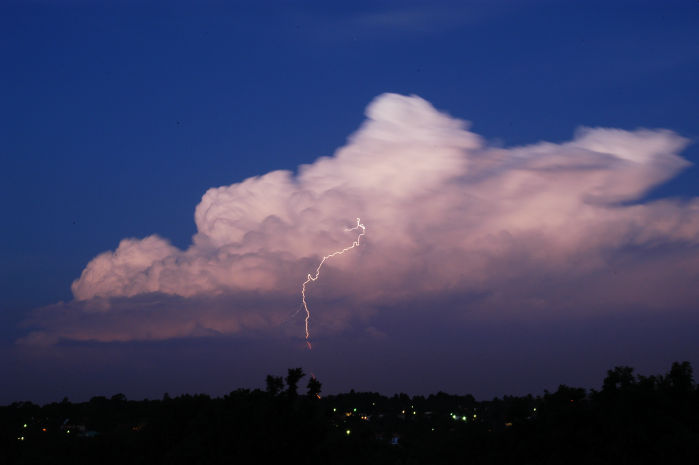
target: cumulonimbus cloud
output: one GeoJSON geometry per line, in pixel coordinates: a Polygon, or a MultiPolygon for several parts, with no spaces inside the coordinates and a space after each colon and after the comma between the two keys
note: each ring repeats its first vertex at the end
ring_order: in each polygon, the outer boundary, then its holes
{"type": "Polygon", "coordinates": [[[326,331],[342,327],[356,315],[363,316],[401,302],[432,295],[481,296],[466,306],[495,314],[563,309],[581,312],[591,308],[685,306],[697,301],[699,294],[685,279],[699,277],[699,198],[639,201],[648,190],[674,176],[689,163],[678,155],[689,141],[668,130],[580,128],[571,141],[558,144],[545,142],[514,148],[492,147],[470,130],[467,123],[438,111],[420,97],[383,94],[368,105],[365,122],[334,155],[300,167],[297,173],[277,171],[207,191],[194,212],[197,231],[189,248],[181,251],[159,236],[122,240],[115,251],[104,252],[90,261],[72,287],[74,301],[43,308],[29,324],[35,328],[25,341],[165,339],[279,326],[297,307],[301,282],[323,255],[348,245],[355,237],[343,230],[359,217],[367,227],[366,241],[357,250],[325,265],[323,278],[311,291],[323,304],[313,322],[326,331]]]}

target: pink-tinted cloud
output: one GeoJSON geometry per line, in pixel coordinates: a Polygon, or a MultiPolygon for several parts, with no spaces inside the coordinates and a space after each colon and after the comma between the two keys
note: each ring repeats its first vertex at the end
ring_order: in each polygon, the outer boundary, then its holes
{"type": "Polygon", "coordinates": [[[544,143],[512,148],[491,147],[465,123],[437,110],[420,97],[383,94],[367,107],[367,120],[334,155],[300,167],[299,172],[277,171],[207,191],[195,211],[197,232],[189,249],[180,250],[158,236],[122,240],[116,250],[102,253],[89,262],[72,287],[75,300],[45,308],[29,324],[35,328],[25,341],[54,341],[61,338],[105,340],[159,339],[280,327],[298,307],[300,285],[322,256],[350,244],[355,236],[343,230],[359,216],[367,227],[366,240],[359,249],[326,263],[321,279],[309,289],[314,327],[319,331],[338,330],[356,318],[365,318],[382,308],[398,308],[396,304],[438,295],[482,296],[449,310],[453,313],[480,311],[484,316],[553,311],[577,314],[625,308],[686,307],[699,300],[696,290],[686,282],[699,282],[699,198],[639,202],[646,191],[678,174],[689,163],[678,155],[688,141],[668,130],[579,129],[570,143],[544,143]]]}

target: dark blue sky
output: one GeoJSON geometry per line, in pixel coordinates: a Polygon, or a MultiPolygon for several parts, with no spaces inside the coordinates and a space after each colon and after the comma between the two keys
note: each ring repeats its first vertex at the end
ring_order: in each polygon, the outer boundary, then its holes
{"type": "MultiPolygon", "coordinates": [[[[696,1],[346,2],[161,2],[9,1],[0,5],[0,157],[0,192],[4,219],[0,234],[0,345],[11,374],[19,379],[0,400],[7,403],[25,391],[40,402],[68,395],[87,397],[108,392],[113,384],[87,381],[94,378],[120,378],[128,395],[155,395],[166,390],[224,392],[303,361],[268,356],[251,377],[216,379],[216,369],[206,369],[200,384],[186,382],[168,370],[139,384],[144,368],[133,370],[110,354],[145,351],[158,366],[177,367],[164,353],[186,354],[193,367],[201,361],[191,351],[209,360],[226,351],[212,341],[148,342],[98,349],[118,367],[111,370],[66,368],[17,349],[13,342],[27,332],[22,323],[34,308],[72,299],[70,284],[97,253],[114,249],[122,238],[158,234],[185,249],[196,231],[192,213],[206,190],[279,169],[293,170],[341,147],[364,119],[364,107],[380,93],[416,94],[453,116],[473,122],[472,129],[494,145],[508,146],[571,139],[577,126],[668,128],[693,141],[681,155],[695,164],[648,194],[648,198],[699,196],[699,84],[699,5],[696,1]],[[66,373],[78,381],[59,384],[57,388],[26,389],[45,370],[58,380],[66,373]]],[[[597,353],[578,374],[574,368],[559,381],[579,384],[596,382],[614,362],[597,353]]],[[[674,356],[697,359],[696,347],[684,356],[681,349],[646,357],[631,348],[627,359],[643,368],[664,370],[674,356]]],[[[510,390],[492,380],[479,393],[483,396],[549,387],[557,378],[531,375],[510,390]]],[[[479,389],[450,374],[442,386],[417,384],[405,390],[479,389]]],[[[635,348],[650,330],[626,330],[625,344],[635,348]]],[[[354,388],[328,369],[335,390],[354,388]]],[[[80,345],[63,348],[76,359],[86,356],[80,345]]],[[[508,356],[493,349],[486,358],[491,365],[508,356]]],[[[444,370],[454,370],[460,358],[452,353],[444,370]]],[[[257,340],[244,350],[263,353],[257,340]]],[[[394,389],[390,383],[374,383],[372,389],[394,389]]],[[[400,345],[386,348],[399,359],[400,345]]],[[[229,343],[244,347],[244,338],[229,343]]],[[[685,316],[696,326],[696,315],[685,316]]],[[[660,339],[671,339],[669,328],[660,339]]]]}

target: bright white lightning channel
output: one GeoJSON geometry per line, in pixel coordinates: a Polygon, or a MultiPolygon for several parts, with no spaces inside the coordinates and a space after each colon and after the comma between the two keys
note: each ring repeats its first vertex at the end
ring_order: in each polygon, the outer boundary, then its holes
{"type": "Polygon", "coordinates": [[[355,227],[345,229],[345,231],[355,231],[361,229],[361,231],[352,245],[323,257],[316,270],[314,275],[308,274],[306,279],[302,285],[302,302],[306,313],[305,322],[305,337],[309,351],[311,348],[309,328],[310,312],[306,300],[306,286],[311,282],[316,281],[319,277],[320,271],[323,265],[329,258],[346,253],[348,251],[360,245],[361,237],[365,235],[366,231],[366,227],[360,222],[360,218],[357,218],[355,227]]]}

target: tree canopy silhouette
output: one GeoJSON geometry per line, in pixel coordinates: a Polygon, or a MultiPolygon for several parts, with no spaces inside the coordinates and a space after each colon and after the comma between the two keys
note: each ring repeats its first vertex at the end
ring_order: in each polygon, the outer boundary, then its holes
{"type": "Polygon", "coordinates": [[[439,393],[428,396],[410,396],[403,393],[388,397],[372,392],[355,392],[319,397],[322,383],[313,376],[308,379],[306,396],[298,396],[298,385],[304,374],[302,368],[289,368],[286,377],[270,375],[265,378],[266,389],[238,389],[219,399],[200,394],[171,397],[165,394],[161,400],[132,401],[121,393],[108,398],[99,395],[83,403],[60,402],[39,406],[27,401],[0,407],[0,463],[133,464],[219,464],[237,462],[332,464],[442,464],[463,463],[486,464],[592,463],[597,464],[646,463],[699,463],[699,394],[689,362],[675,362],[666,375],[638,376],[631,367],[615,367],[607,372],[599,391],[562,385],[554,392],[544,392],[543,396],[507,396],[479,402],[473,396],[439,393]]]}

